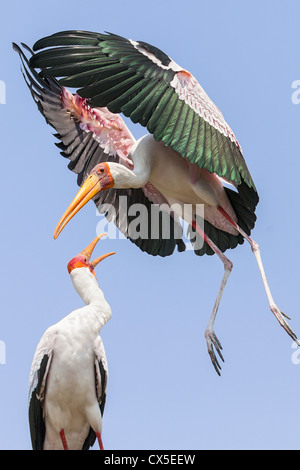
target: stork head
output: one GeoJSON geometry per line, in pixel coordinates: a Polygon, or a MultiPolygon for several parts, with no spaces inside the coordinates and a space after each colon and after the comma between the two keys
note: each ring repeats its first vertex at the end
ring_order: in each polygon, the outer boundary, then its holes
{"type": "Polygon", "coordinates": [[[76,256],[70,260],[67,266],[69,274],[75,269],[84,268],[88,268],[95,277],[95,273],[94,268],[104,259],[116,253],[115,252],[111,252],[104,254],[92,261],[90,261],[91,256],[96,245],[101,238],[107,234],[103,233],[98,236],[83,250],[76,256]]]}
{"type": "Polygon", "coordinates": [[[115,183],[114,179],[112,175],[112,169],[113,165],[105,162],[99,164],[94,167],[71,203],[68,208],[63,215],[57,225],[54,234],[54,238],[56,239],[60,233],[67,224],[80,209],[91,199],[99,192],[113,187],[115,183]]]}

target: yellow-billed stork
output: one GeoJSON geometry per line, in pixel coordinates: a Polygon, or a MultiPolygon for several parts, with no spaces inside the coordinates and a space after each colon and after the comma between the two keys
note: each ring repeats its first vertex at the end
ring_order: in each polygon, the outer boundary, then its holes
{"type": "Polygon", "coordinates": [[[86,304],[84,307],[75,310],[58,322],[47,329],[37,346],[33,360],[30,373],[29,408],[29,420],[32,446],[34,450],[88,450],[94,443],[97,438],[101,450],[103,448],[101,435],[102,431],[102,417],[105,405],[108,374],[107,362],[104,346],[99,334],[102,328],[111,317],[111,309],[96,279],[94,268],[101,261],[114,253],[110,252],[90,261],[92,253],[98,241],[105,234],[101,234],[80,253],[69,261],[68,270],[75,289],[86,304]]]}
{"type": "Polygon", "coordinates": [[[145,42],[130,40],[116,35],[81,31],[63,31],[41,39],[33,46],[34,52],[29,62],[18,46],[14,46],[21,56],[25,70],[25,79],[40,110],[47,120],[56,130],[62,155],[70,159],[69,168],[78,174],[79,192],[59,222],[54,234],[55,239],[67,223],[92,198],[99,210],[118,226],[122,233],[142,250],[153,255],[166,256],[172,254],[176,246],[179,252],[185,250],[179,216],[189,223],[188,232],[196,255],[215,254],[222,260],[225,271],[205,334],[209,355],[218,374],[221,368],[215,352],[223,359],[220,343],[214,332],[213,326],[222,295],[233,265],[223,252],[247,240],[256,258],[271,310],[283,328],[297,342],[297,337],[286,321],[286,316],[275,304],[266,279],[258,244],[249,237],[256,220],[255,209],[258,202],[258,194],[235,135],[220,112],[191,73],[181,67],[161,50],[145,42]],[[115,113],[122,113],[133,121],[147,127],[149,134],[136,141],[120,116],[115,113]],[[130,229],[136,203],[142,204],[147,210],[143,220],[144,230],[136,234],[130,229]],[[75,96],[66,89],[67,86],[79,88],[75,96]],[[120,204],[121,196],[126,196],[126,207],[120,204]],[[56,77],[64,77],[57,82],[56,77]]]}

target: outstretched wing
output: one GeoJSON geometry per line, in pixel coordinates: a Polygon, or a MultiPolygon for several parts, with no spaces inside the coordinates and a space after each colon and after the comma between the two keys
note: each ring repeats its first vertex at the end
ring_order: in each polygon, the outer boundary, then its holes
{"type": "MultiPolygon", "coordinates": [[[[87,100],[71,93],[65,88],[60,86],[56,79],[43,79],[35,70],[30,69],[28,60],[21,48],[14,43],[14,48],[20,55],[23,65],[23,75],[35,102],[48,123],[57,131],[55,135],[61,142],[56,144],[60,148],[62,156],[70,160],[68,167],[78,175],[77,181],[80,186],[95,165],[103,161],[116,161],[130,167],[133,162],[127,157],[131,147],[135,141],[129,130],[120,116],[112,113],[106,107],[98,108],[92,107],[87,100]]],[[[183,251],[185,246],[182,240],[182,228],[168,213],[162,212],[156,204],[160,204],[160,196],[151,186],[147,185],[142,189],[116,190],[112,188],[98,195],[93,199],[100,213],[104,213],[110,221],[115,223],[122,233],[142,250],[150,254],[164,256],[171,255],[177,245],[179,251],[183,251]],[[136,203],[142,204],[146,209],[145,214],[146,220],[145,225],[148,229],[147,233],[137,237],[130,228],[133,218],[131,208],[136,203]],[[158,236],[153,244],[151,237],[151,225],[153,220],[158,220],[159,226],[157,232],[158,236]],[[170,228],[171,237],[165,239],[162,234],[162,223],[166,223],[170,228]],[[124,209],[120,196],[126,196],[126,203],[125,212],[121,212],[120,208],[124,209]],[[108,207],[113,209],[108,212],[108,207]]],[[[31,51],[27,46],[23,45],[26,50],[31,51]]]]}
{"type": "Polygon", "coordinates": [[[81,31],[63,31],[41,39],[34,46],[34,50],[45,49],[33,55],[30,62],[32,66],[42,68],[42,77],[64,77],[59,82],[64,85],[78,88],[79,95],[89,99],[93,106],[104,106],[114,113],[122,113],[134,122],[138,122],[147,128],[157,141],[162,141],[193,163],[233,183],[238,189],[242,188],[241,196],[248,207],[254,211],[258,198],[255,186],[243,157],[242,152],[237,140],[220,111],[209,98],[195,78],[187,71],[181,68],[163,52],[157,48],[141,41],[137,42],[112,34],[103,34],[81,31]]]}

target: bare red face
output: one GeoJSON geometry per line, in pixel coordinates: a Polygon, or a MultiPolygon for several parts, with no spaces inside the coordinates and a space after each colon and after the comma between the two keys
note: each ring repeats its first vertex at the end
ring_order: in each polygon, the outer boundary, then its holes
{"type": "Polygon", "coordinates": [[[67,266],[67,267],[69,274],[75,269],[79,268],[88,267],[90,271],[94,276],[95,274],[94,267],[89,261],[85,255],[79,254],[70,260],[67,266]]]}
{"type": "Polygon", "coordinates": [[[97,176],[99,182],[101,187],[101,190],[104,190],[109,189],[114,186],[114,180],[111,174],[109,164],[105,162],[99,164],[94,167],[90,174],[90,175],[94,175],[97,176]]]}
{"type": "Polygon", "coordinates": [[[115,252],[110,252],[100,256],[93,261],[90,261],[91,256],[96,245],[100,239],[107,234],[103,233],[95,238],[84,250],[69,261],[67,267],[69,274],[75,269],[82,268],[89,268],[90,271],[96,278],[94,269],[98,263],[109,256],[115,254],[115,252]]]}

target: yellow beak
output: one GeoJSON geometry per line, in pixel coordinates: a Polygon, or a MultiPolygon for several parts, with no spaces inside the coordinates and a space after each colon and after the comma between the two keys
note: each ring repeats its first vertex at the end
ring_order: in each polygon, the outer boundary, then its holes
{"type": "MultiPolygon", "coordinates": [[[[93,240],[80,254],[86,257],[89,262],[90,259],[92,254],[95,247],[98,242],[102,237],[107,235],[106,233],[102,233],[93,240]]],[[[114,254],[117,254],[114,252],[110,252],[100,256],[90,263],[94,268],[103,260],[108,257],[114,254]]]]}
{"type": "Polygon", "coordinates": [[[112,255],[116,254],[116,252],[111,252],[104,254],[97,258],[93,261],[90,263],[93,267],[94,268],[103,260],[108,257],[112,255]]]}
{"type": "Polygon", "coordinates": [[[56,239],[67,224],[81,208],[101,190],[101,183],[96,175],[92,174],[85,181],[81,187],[73,200],[59,221],[55,229],[54,234],[54,239],[56,239]]]}
{"type": "Polygon", "coordinates": [[[103,233],[98,236],[83,250],[82,250],[80,254],[86,257],[89,262],[90,259],[94,249],[98,242],[103,236],[108,235],[105,233],[103,233]]]}

